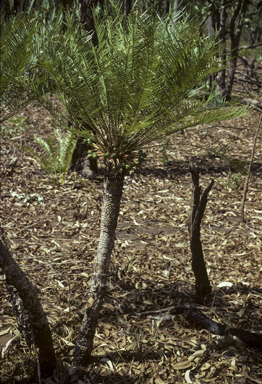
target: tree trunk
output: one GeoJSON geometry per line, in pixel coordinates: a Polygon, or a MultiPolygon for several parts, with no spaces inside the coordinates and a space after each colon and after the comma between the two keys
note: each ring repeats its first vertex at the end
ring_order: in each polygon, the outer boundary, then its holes
{"type": "Polygon", "coordinates": [[[32,332],[32,329],[29,312],[25,309],[23,302],[20,297],[18,292],[16,288],[11,285],[6,284],[6,287],[10,297],[10,301],[12,304],[13,310],[16,317],[19,331],[20,331],[21,337],[24,337],[27,345],[31,352],[31,348],[34,343],[34,336],[32,332]]]}
{"type": "Polygon", "coordinates": [[[168,0],[166,2],[166,14],[168,14],[170,10],[170,1],[168,0]]]}
{"type": "MultiPolygon", "coordinates": [[[[220,45],[222,45],[221,56],[222,61],[222,65],[226,65],[226,22],[227,18],[226,5],[226,0],[222,0],[221,5],[222,9],[220,15],[220,30],[218,40],[220,41],[220,45]]],[[[217,81],[217,87],[216,92],[223,97],[225,96],[225,92],[226,84],[225,82],[226,78],[226,69],[222,69],[218,74],[216,79],[217,81]]]]}
{"type": "MultiPolygon", "coordinates": [[[[211,14],[209,16],[207,20],[207,28],[210,36],[214,41],[216,34],[216,30],[217,32],[220,28],[220,13],[219,9],[216,5],[215,2],[212,2],[211,14]]],[[[216,74],[215,73],[209,76],[209,85],[212,90],[213,84],[216,78],[216,74]]]]}
{"type": "Polygon", "coordinates": [[[194,273],[196,282],[196,292],[200,297],[204,297],[211,293],[212,288],[211,288],[206,269],[204,259],[201,241],[200,238],[200,229],[201,221],[203,217],[209,191],[210,191],[215,180],[212,180],[210,184],[206,189],[200,200],[201,193],[201,189],[199,185],[199,176],[195,169],[191,169],[192,180],[194,185],[193,188],[192,205],[191,210],[189,216],[189,224],[190,246],[191,251],[192,255],[192,269],[194,273]]]}
{"type": "Polygon", "coordinates": [[[123,0],[123,5],[125,14],[128,15],[130,12],[132,8],[132,0],[123,0]]]}
{"type": "Polygon", "coordinates": [[[244,20],[248,5],[249,0],[239,0],[239,1],[235,9],[230,21],[230,34],[231,44],[230,61],[227,80],[224,95],[229,102],[231,96],[236,68],[238,51],[241,35],[244,20]],[[235,26],[236,20],[239,15],[237,27],[235,26]]]}
{"type": "Polygon", "coordinates": [[[93,341],[96,328],[98,322],[99,312],[102,306],[107,282],[107,277],[112,251],[114,246],[115,234],[119,213],[123,184],[123,175],[110,175],[105,177],[103,188],[103,200],[101,216],[101,226],[99,243],[97,255],[95,261],[95,270],[90,285],[88,304],[76,343],[73,353],[74,365],[86,365],[90,358],[93,347],[93,341]]]}
{"type": "MultiPolygon", "coordinates": [[[[22,301],[25,311],[29,315],[32,333],[36,348],[39,350],[38,354],[40,367],[42,376],[45,377],[51,376],[56,368],[56,361],[51,334],[48,322],[40,301],[31,283],[20,268],[13,259],[7,247],[5,239],[1,227],[0,229],[0,265],[3,274],[6,278],[6,284],[10,293],[11,287],[14,287],[22,301]]],[[[20,318],[23,312],[23,308],[15,312],[18,317],[19,315],[18,322],[25,320],[20,318]]]]}
{"type": "MultiPolygon", "coordinates": [[[[95,28],[93,16],[92,10],[93,12],[93,7],[96,7],[98,2],[97,0],[79,0],[80,6],[80,21],[86,31],[94,31],[94,33],[92,36],[93,43],[96,47],[98,45],[98,41],[97,34],[95,28]]],[[[101,0],[101,6],[103,9],[103,0],[101,0]]]]}

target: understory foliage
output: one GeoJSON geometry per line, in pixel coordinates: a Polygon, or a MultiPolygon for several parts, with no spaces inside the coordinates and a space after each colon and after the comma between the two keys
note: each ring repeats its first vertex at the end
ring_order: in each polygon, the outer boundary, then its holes
{"type": "Polygon", "coordinates": [[[64,183],[68,172],[72,156],[76,143],[75,135],[71,131],[64,135],[62,134],[61,130],[57,129],[55,130],[56,144],[53,139],[49,134],[46,140],[42,138],[35,135],[34,136],[35,141],[39,144],[44,151],[44,156],[38,153],[39,152],[28,147],[22,146],[23,150],[38,163],[48,176],[55,182],[62,184],[64,183]]]}
{"type": "MultiPolygon", "coordinates": [[[[40,17],[32,22],[36,29],[30,48],[35,60],[25,72],[18,76],[13,73],[13,82],[17,90],[35,99],[51,112],[56,121],[56,125],[88,140],[93,149],[92,156],[101,157],[106,167],[103,190],[103,203],[101,211],[101,229],[94,274],[91,280],[87,307],[73,354],[74,365],[86,365],[92,351],[94,335],[105,292],[111,255],[113,248],[125,173],[132,169],[136,170],[146,157],[143,148],[157,139],[163,139],[176,132],[187,128],[240,116],[248,111],[246,107],[228,106],[215,93],[205,94],[201,85],[209,75],[221,69],[220,49],[209,36],[199,30],[199,26],[183,18],[170,14],[163,20],[154,12],[149,11],[140,15],[136,12],[132,12],[127,16],[122,13],[117,3],[112,9],[113,16],[106,13],[94,17],[98,41],[98,46],[93,46],[92,33],[84,32],[77,18],[69,13],[65,14],[65,24],[58,20],[48,29],[43,30],[40,17]],[[49,93],[54,93],[63,109],[58,109],[49,93]],[[70,130],[67,126],[68,119],[71,123],[70,130]]],[[[51,139],[39,142],[45,149],[53,163],[56,155],[51,139]]],[[[6,66],[11,64],[10,57],[1,64],[7,72],[6,66]]],[[[11,80],[6,89],[8,93],[12,88],[11,80]]],[[[2,28],[9,34],[7,23],[2,28]]],[[[24,15],[26,25],[32,26],[24,15]]],[[[19,35],[15,35],[13,39],[19,39],[19,35]]]]}

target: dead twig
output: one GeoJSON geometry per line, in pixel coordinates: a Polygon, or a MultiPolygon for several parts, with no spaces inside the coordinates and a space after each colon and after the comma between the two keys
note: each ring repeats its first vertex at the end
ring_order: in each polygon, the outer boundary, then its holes
{"type": "Polygon", "coordinates": [[[207,201],[208,194],[213,186],[214,180],[212,180],[208,187],[204,191],[201,197],[201,188],[199,185],[199,175],[196,170],[192,166],[191,171],[193,186],[193,193],[192,197],[191,210],[189,214],[189,224],[188,228],[190,239],[190,247],[192,255],[192,269],[194,273],[196,281],[196,292],[200,297],[204,297],[208,295],[212,289],[208,277],[205,265],[201,241],[200,236],[200,229],[201,221],[203,217],[207,201]]]}

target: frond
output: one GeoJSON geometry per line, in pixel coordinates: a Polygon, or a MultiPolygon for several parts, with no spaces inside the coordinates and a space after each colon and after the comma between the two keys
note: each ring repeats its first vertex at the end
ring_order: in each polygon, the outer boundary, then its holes
{"type": "Polygon", "coordinates": [[[37,163],[53,181],[63,184],[67,175],[71,160],[72,156],[76,143],[76,139],[75,135],[71,132],[67,133],[63,138],[61,131],[57,129],[55,133],[57,140],[57,146],[55,146],[52,137],[49,135],[45,140],[41,138],[34,135],[34,139],[41,147],[45,151],[45,156],[36,151],[35,151],[28,147],[23,146],[21,147],[31,158],[37,162],[37,163]]]}
{"type": "Polygon", "coordinates": [[[216,99],[216,95],[211,95],[207,101],[197,101],[193,102],[184,100],[180,105],[179,110],[169,112],[170,120],[175,119],[177,120],[175,126],[168,130],[169,134],[191,127],[196,127],[203,124],[209,124],[213,122],[217,122],[227,120],[234,118],[238,118],[246,114],[251,108],[248,106],[237,106],[239,105],[228,106],[224,101],[216,99]]]}
{"type": "Polygon", "coordinates": [[[68,132],[63,138],[60,131],[56,129],[56,136],[58,140],[59,144],[59,165],[60,179],[60,183],[63,184],[67,175],[71,161],[74,149],[77,141],[75,136],[72,132],[68,132]]]}
{"type": "MultiPolygon", "coordinates": [[[[124,15],[115,7],[115,17],[106,14],[95,16],[95,24],[99,42],[98,48],[93,46],[91,34],[84,32],[78,20],[68,12],[66,19],[66,33],[61,22],[57,22],[54,27],[44,31],[42,41],[38,31],[34,36],[34,41],[39,43],[36,50],[38,71],[30,71],[22,84],[29,94],[32,93],[60,122],[60,126],[65,126],[66,120],[70,120],[72,124],[70,131],[90,140],[99,155],[103,157],[107,165],[124,163],[130,165],[139,155],[144,146],[182,129],[241,116],[248,111],[248,107],[228,106],[213,93],[205,100],[200,85],[211,74],[221,69],[220,48],[208,35],[200,35],[198,26],[184,18],[174,23],[171,15],[162,20],[153,12],[141,14],[132,13],[123,21],[124,15]],[[55,91],[65,110],[61,113],[52,104],[49,97],[51,90],[55,91]]],[[[70,139],[74,136],[68,136],[68,140],[60,148],[59,163],[68,165],[71,149],[70,139]]]]}
{"type": "Polygon", "coordinates": [[[52,167],[55,167],[56,166],[57,156],[57,151],[53,143],[53,140],[51,136],[49,134],[45,140],[35,135],[34,136],[35,141],[39,144],[44,151],[50,165],[52,165],[52,167]]]}
{"type": "Polygon", "coordinates": [[[0,96],[1,100],[0,109],[0,124],[14,115],[20,110],[30,103],[34,98],[32,94],[27,92],[25,88],[19,80],[19,78],[36,66],[36,57],[32,50],[32,38],[37,29],[37,21],[35,17],[30,19],[24,14],[19,14],[17,17],[6,23],[1,19],[0,26],[1,47],[0,64],[0,70],[1,74],[0,79],[0,96]]]}

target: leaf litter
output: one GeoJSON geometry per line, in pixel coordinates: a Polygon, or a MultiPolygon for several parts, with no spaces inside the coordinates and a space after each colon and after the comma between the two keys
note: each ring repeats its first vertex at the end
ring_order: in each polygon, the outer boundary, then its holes
{"type": "MultiPolygon", "coordinates": [[[[143,168],[125,178],[114,251],[111,262],[108,289],[96,333],[93,354],[93,361],[88,370],[75,373],[69,369],[70,357],[88,298],[88,288],[98,243],[102,194],[102,163],[99,174],[82,182],[76,174],[69,174],[63,187],[55,186],[37,165],[14,144],[36,147],[32,134],[45,135],[52,132],[51,117],[37,104],[32,104],[20,113],[29,127],[18,136],[8,140],[1,139],[1,223],[12,255],[36,288],[51,327],[57,357],[64,368],[57,377],[45,382],[101,383],[262,383],[262,353],[229,334],[224,337],[214,335],[193,323],[175,308],[192,306],[217,323],[262,335],[261,241],[262,223],[261,135],[258,139],[252,176],[245,209],[246,224],[239,222],[244,176],[221,158],[206,153],[200,147],[219,148],[229,144],[230,154],[237,162],[249,160],[255,128],[259,118],[258,112],[254,111],[244,118],[190,130],[172,137],[166,150],[165,163],[161,162],[162,142],[147,148],[148,156],[143,168]],[[201,228],[201,236],[207,271],[213,288],[212,301],[201,304],[195,293],[189,244],[188,223],[192,187],[190,171],[190,163],[200,172],[200,182],[205,188],[213,177],[216,182],[210,194],[201,228]],[[62,380],[61,372],[69,379],[62,380]],[[238,175],[238,182],[232,175],[238,175]]],[[[1,382],[6,383],[32,383],[27,373],[33,369],[29,361],[36,359],[33,351],[30,357],[25,341],[17,336],[16,320],[1,276],[0,285],[0,342],[1,352],[6,348],[0,363],[1,382]]]]}

